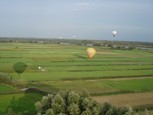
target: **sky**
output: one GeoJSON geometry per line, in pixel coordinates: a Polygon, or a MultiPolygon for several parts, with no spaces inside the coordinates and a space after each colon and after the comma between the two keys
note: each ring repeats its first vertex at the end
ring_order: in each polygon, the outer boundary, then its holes
{"type": "Polygon", "coordinates": [[[109,40],[130,41],[138,41],[153,42],[153,0],[0,0],[0,37],[21,37],[48,38],[52,38],[85,39],[109,40]],[[113,37],[111,31],[117,31],[117,36],[113,37]]]}

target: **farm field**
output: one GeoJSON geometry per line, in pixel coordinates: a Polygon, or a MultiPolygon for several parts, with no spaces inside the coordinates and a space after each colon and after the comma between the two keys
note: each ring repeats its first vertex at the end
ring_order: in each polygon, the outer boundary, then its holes
{"type": "Polygon", "coordinates": [[[2,113],[6,112],[6,110],[11,108],[14,112],[18,113],[19,112],[24,112],[28,110],[30,113],[34,113],[35,107],[34,108],[34,103],[42,98],[42,95],[41,94],[33,93],[24,93],[20,92],[22,93],[6,94],[0,94],[0,113],[2,113]]]}
{"type": "Polygon", "coordinates": [[[16,90],[16,88],[8,85],[0,84],[0,92],[4,92],[2,93],[14,91],[16,90]]]}
{"type": "Polygon", "coordinates": [[[121,94],[115,95],[103,96],[103,98],[100,97],[102,96],[96,96],[92,98],[97,101],[102,103],[107,102],[109,102],[118,106],[130,106],[128,105],[136,106],[153,104],[152,101],[149,100],[153,100],[153,92],[145,92],[143,93],[137,93],[121,94]],[[144,101],[139,101],[142,100],[144,101]]]}
{"type": "MultiPolygon", "coordinates": [[[[102,98],[107,95],[119,95],[123,92],[125,96],[128,93],[133,93],[133,97],[137,98],[135,93],[143,94],[144,92],[151,93],[152,96],[153,86],[153,50],[140,50],[136,49],[132,50],[113,50],[108,48],[98,47],[93,47],[96,49],[97,53],[93,59],[89,60],[87,58],[86,50],[89,46],[65,45],[50,44],[32,43],[0,43],[0,73],[6,73],[15,81],[19,81],[21,88],[30,87],[39,89],[43,91],[50,92],[56,92],[60,90],[73,90],[77,92],[81,92],[85,88],[93,97],[97,96],[102,98]]],[[[9,92],[17,91],[17,87],[8,86],[0,83],[0,111],[5,112],[10,102],[11,99],[16,98],[16,100],[21,100],[24,94],[28,95],[27,98],[29,98],[34,95],[38,95],[38,100],[43,95],[32,93],[23,93],[19,94],[15,93],[10,95],[9,92]],[[6,100],[7,105],[4,105],[1,103],[5,103],[5,99],[6,100]],[[8,94],[2,94],[6,92],[8,94]],[[9,99],[4,98],[8,97],[9,99]]],[[[29,104],[28,108],[34,108],[33,104],[29,104]]],[[[144,101],[142,96],[139,101],[144,101]]],[[[21,112],[17,110],[18,109],[13,108],[17,112],[21,112]]],[[[150,98],[150,103],[152,100],[150,98]]]]}

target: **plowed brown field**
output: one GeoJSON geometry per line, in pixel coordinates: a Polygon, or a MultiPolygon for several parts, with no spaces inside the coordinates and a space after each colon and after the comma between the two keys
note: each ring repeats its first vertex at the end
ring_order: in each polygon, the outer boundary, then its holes
{"type": "Polygon", "coordinates": [[[147,92],[143,93],[139,93],[123,94],[116,95],[104,96],[97,96],[93,97],[93,99],[100,103],[109,102],[118,106],[124,106],[128,105],[133,106],[138,106],[142,105],[153,104],[153,92],[147,92]]]}

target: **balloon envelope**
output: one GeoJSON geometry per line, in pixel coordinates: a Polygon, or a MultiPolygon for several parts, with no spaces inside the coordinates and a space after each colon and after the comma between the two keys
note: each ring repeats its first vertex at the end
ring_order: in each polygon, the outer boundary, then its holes
{"type": "Polygon", "coordinates": [[[87,51],[88,58],[90,59],[96,54],[96,50],[93,48],[88,48],[87,51]]]}
{"type": "Polygon", "coordinates": [[[117,35],[117,31],[112,31],[112,35],[115,36],[117,35]]]}

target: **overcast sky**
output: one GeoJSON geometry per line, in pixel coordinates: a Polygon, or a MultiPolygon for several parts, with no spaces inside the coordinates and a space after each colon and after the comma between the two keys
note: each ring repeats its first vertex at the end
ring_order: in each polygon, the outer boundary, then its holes
{"type": "Polygon", "coordinates": [[[115,40],[138,41],[146,41],[153,42],[153,0],[0,0],[0,37],[28,37],[51,38],[61,38],[59,37],[68,38],[74,38],[74,37],[82,39],[93,39],[110,40],[117,39],[115,40]],[[119,33],[114,39],[112,36],[112,31],[115,30],[119,33]]]}

